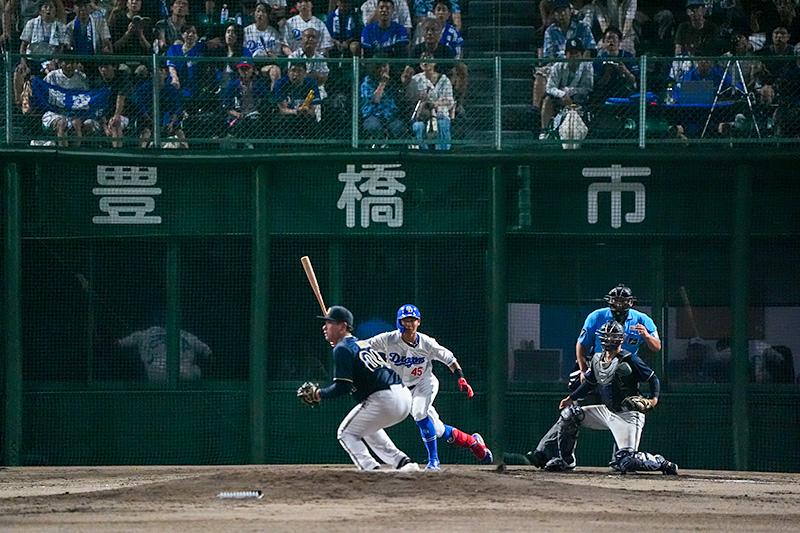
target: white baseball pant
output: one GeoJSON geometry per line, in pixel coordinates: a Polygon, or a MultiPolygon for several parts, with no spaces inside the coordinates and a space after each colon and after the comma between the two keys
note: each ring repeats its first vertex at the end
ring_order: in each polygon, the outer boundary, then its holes
{"type": "Polygon", "coordinates": [[[397,466],[407,455],[398,449],[383,429],[393,426],[405,419],[411,411],[411,393],[405,386],[397,384],[386,390],[377,391],[355,406],[342,421],[338,429],[337,437],[341,445],[348,454],[355,465],[362,470],[372,470],[380,467],[379,463],[372,457],[367,446],[386,464],[397,466]]]}
{"type": "Polygon", "coordinates": [[[435,429],[437,438],[441,438],[444,433],[444,425],[439,416],[433,404],[439,389],[439,382],[435,375],[430,373],[416,384],[411,392],[412,396],[412,400],[411,415],[415,421],[423,420],[426,416],[431,418],[435,429]]]}
{"type": "Polygon", "coordinates": [[[641,436],[645,421],[645,414],[633,411],[629,412],[613,412],[604,405],[590,405],[581,408],[585,418],[581,422],[581,427],[599,430],[609,429],[614,436],[618,449],[627,448],[638,450],[641,436]]]}

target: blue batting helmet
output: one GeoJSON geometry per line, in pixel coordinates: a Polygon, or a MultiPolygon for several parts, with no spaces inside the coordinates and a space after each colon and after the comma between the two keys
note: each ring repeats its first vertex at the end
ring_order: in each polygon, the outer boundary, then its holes
{"type": "Polygon", "coordinates": [[[405,304],[398,309],[396,317],[396,327],[401,333],[405,331],[405,329],[402,325],[400,320],[411,317],[421,320],[421,314],[419,310],[415,305],[411,304],[405,304]]]}

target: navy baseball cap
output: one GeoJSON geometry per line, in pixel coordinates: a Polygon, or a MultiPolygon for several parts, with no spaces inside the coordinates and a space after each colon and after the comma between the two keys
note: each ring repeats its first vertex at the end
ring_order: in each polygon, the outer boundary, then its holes
{"type": "Polygon", "coordinates": [[[570,0],[552,0],[551,4],[553,11],[555,11],[559,9],[567,8],[571,8],[571,4],[570,0]]]}
{"type": "Polygon", "coordinates": [[[585,48],[581,40],[573,38],[574,39],[570,39],[566,42],[565,51],[577,51],[584,52],[585,48]]]}
{"type": "Polygon", "coordinates": [[[335,305],[330,307],[326,315],[316,317],[327,321],[340,322],[344,322],[352,326],[354,321],[353,315],[349,310],[342,306],[337,306],[335,305]]]}
{"type": "Polygon", "coordinates": [[[705,6],[706,4],[705,0],[687,0],[686,7],[688,8],[701,6],[705,6]]]}

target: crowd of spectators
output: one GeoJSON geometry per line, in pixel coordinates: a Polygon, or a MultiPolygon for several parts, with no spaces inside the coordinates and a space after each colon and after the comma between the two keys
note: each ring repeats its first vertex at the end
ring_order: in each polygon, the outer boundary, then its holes
{"type": "Polygon", "coordinates": [[[572,60],[572,68],[550,65],[535,69],[533,90],[534,122],[544,138],[558,109],[582,104],[598,127],[607,126],[610,119],[607,103],[619,103],[639,91],[638,56],[648,55],[647,95],[669,121],[668,134],[677,136],[752,135],[793,137],[800,134],[800,101],[796,85],[800,60],[800,19],[796,0],[587,0],[540,0],[536,49],[540,58],[572,60]],[[576,59],[593,60],[590,81],[575,65],[576,59]],[[720,62],[694,59],[703,56],[728,56],[720,62]],[[584,102],[575,102],[575,94],[585,95],[588,86],[589,93],[584,102]],[[571,53],[567,49],[570,41],[573,45],[571,53]]]}
{"type": "Polygon", "coordinates": [[[28,136],[42,139],[41,129],[49,132],[40,143],[79,146],[87,136],[107,136],[112,147],[122,146],[127,138],[149,147],[157,123],[167,146],[187,146],[187,139],[219,145],[251,147],[254,139],[333,137],[340,131],[349,134],[352,69],[347,58],[385,58],[394,61],[396,75],[387,80],[366,75],[354,83],[387,87],[398,94],[390,132],[374,126],[370,107],[389,109],[379,101],[384,90],[363,94],[373,105],[362,105],[362,130],[382,143],[389,139],[413,138],[421,115],[412,114],[418,102],[434,111],[423,126],[428,131],[432,124],[436,134],[419,139],[419,148],[450,149],[450,122],[464,105],[455,99],[465,93],[467,68],[455,62],[464,54],[459,1],[453,0],[366,0],[353,7],[350,0],[331,0],[316,17],[313,0],[243,0],[238,4],[207,0],[203,4],[185,0],[0,0],[3,15],[0,45],[24,56],[14,68],[14,100],[28,136]],[[154,116],[153,90],[158,90],[158,116],[154,116]]]}
{"type": "MultiPolygon", "coordinates": [[[[315,6],[312,0],[241,0],[205,0],[1,0],[0,44],[6,50],[39,56],[36,61],[22,58],[14,68],[14,101],[30,126],[52,130],[60,144],[79,144],[81,137],[103,133],[118,147],[125,136],[149,145],[155,119],[178,145],[185,145],[185,129],[192,129],[190,138],[332,136],[349,134],[351,85],[361,88],[360,119],[364,136],[379,135],[374,141],[415,138],[420,147],[450,148],[450,123],[463,114],[469,75],[463,59],[461,0],[330,0],[327,6],[315,6]],[[41,108],[45,99],[35,94],[51,86],[68,91],[110,91],[73,96],[77,105],[90,100],[93,113],[41,108]],[[360,80],[354,80],[346,58],[407,58],[409,63],[365,69],[360,80]],[[151,117],[153,87],[161,87],[159,117],[151,117]],[[119,55],[119,60],[86,60],[86,56],[119,55]],[[153,73],[152,53],[163,58],[153,73]],[[41,61],[50,54],[61,59],[41,61]],[[75,53],[79,61],[63,57],[75,53]]],[[[622,121],[627,100],[639,92],[639,56],[649,55],[647,97],[664,109],[671,135],[758,135],[797,136],[800,132],[800,19],[796,0],[531,0],[531,11],[537,11],[540,24],[534,46],[539,57],[551,61],[535,70],[532,86],[533,129],[545,132],[562,111],[578,108],[594,129],[622,121]],[[691,109],[697,116],[687,118],[681,108],[685,81],[714,93],[691,109]],[[725,55],[730,59],[706,62],[695,57],[725,55]],[[701,129],[705,110],[710,118],[716,107],[715,120],[701,129]]]]}

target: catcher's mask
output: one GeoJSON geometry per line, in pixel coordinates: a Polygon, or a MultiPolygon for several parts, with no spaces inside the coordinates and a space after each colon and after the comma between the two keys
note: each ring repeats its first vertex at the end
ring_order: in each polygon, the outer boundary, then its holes
{"type": "Polygon", "coordinates": [[[617,350],[624,340],[624,330],[621,324],[613,320],[611,320],[602,325],[598,331],[597,335],[604,350],[609,351],[613,351],[617,350]]]}
{"type": "Polygon", "coordinates": [[[415,318],[421,321],[421,314],[419,310],[415,305],[411,304],[405,304],[398,309],[396,317],[396,326],[398,330],[402,333],[406,330],[402,325],[401,320],[407,318],[415,318]]]}
{"type": "Polygon", "coordinates": [[[636,298],[633,296],[630,288],[622,284],[618,284],[616,287],[612,288],[604,298],[609,305],[609,307],[615,315],[615,317],[624,317],[629,309],[636,303],[636,298]]]}

